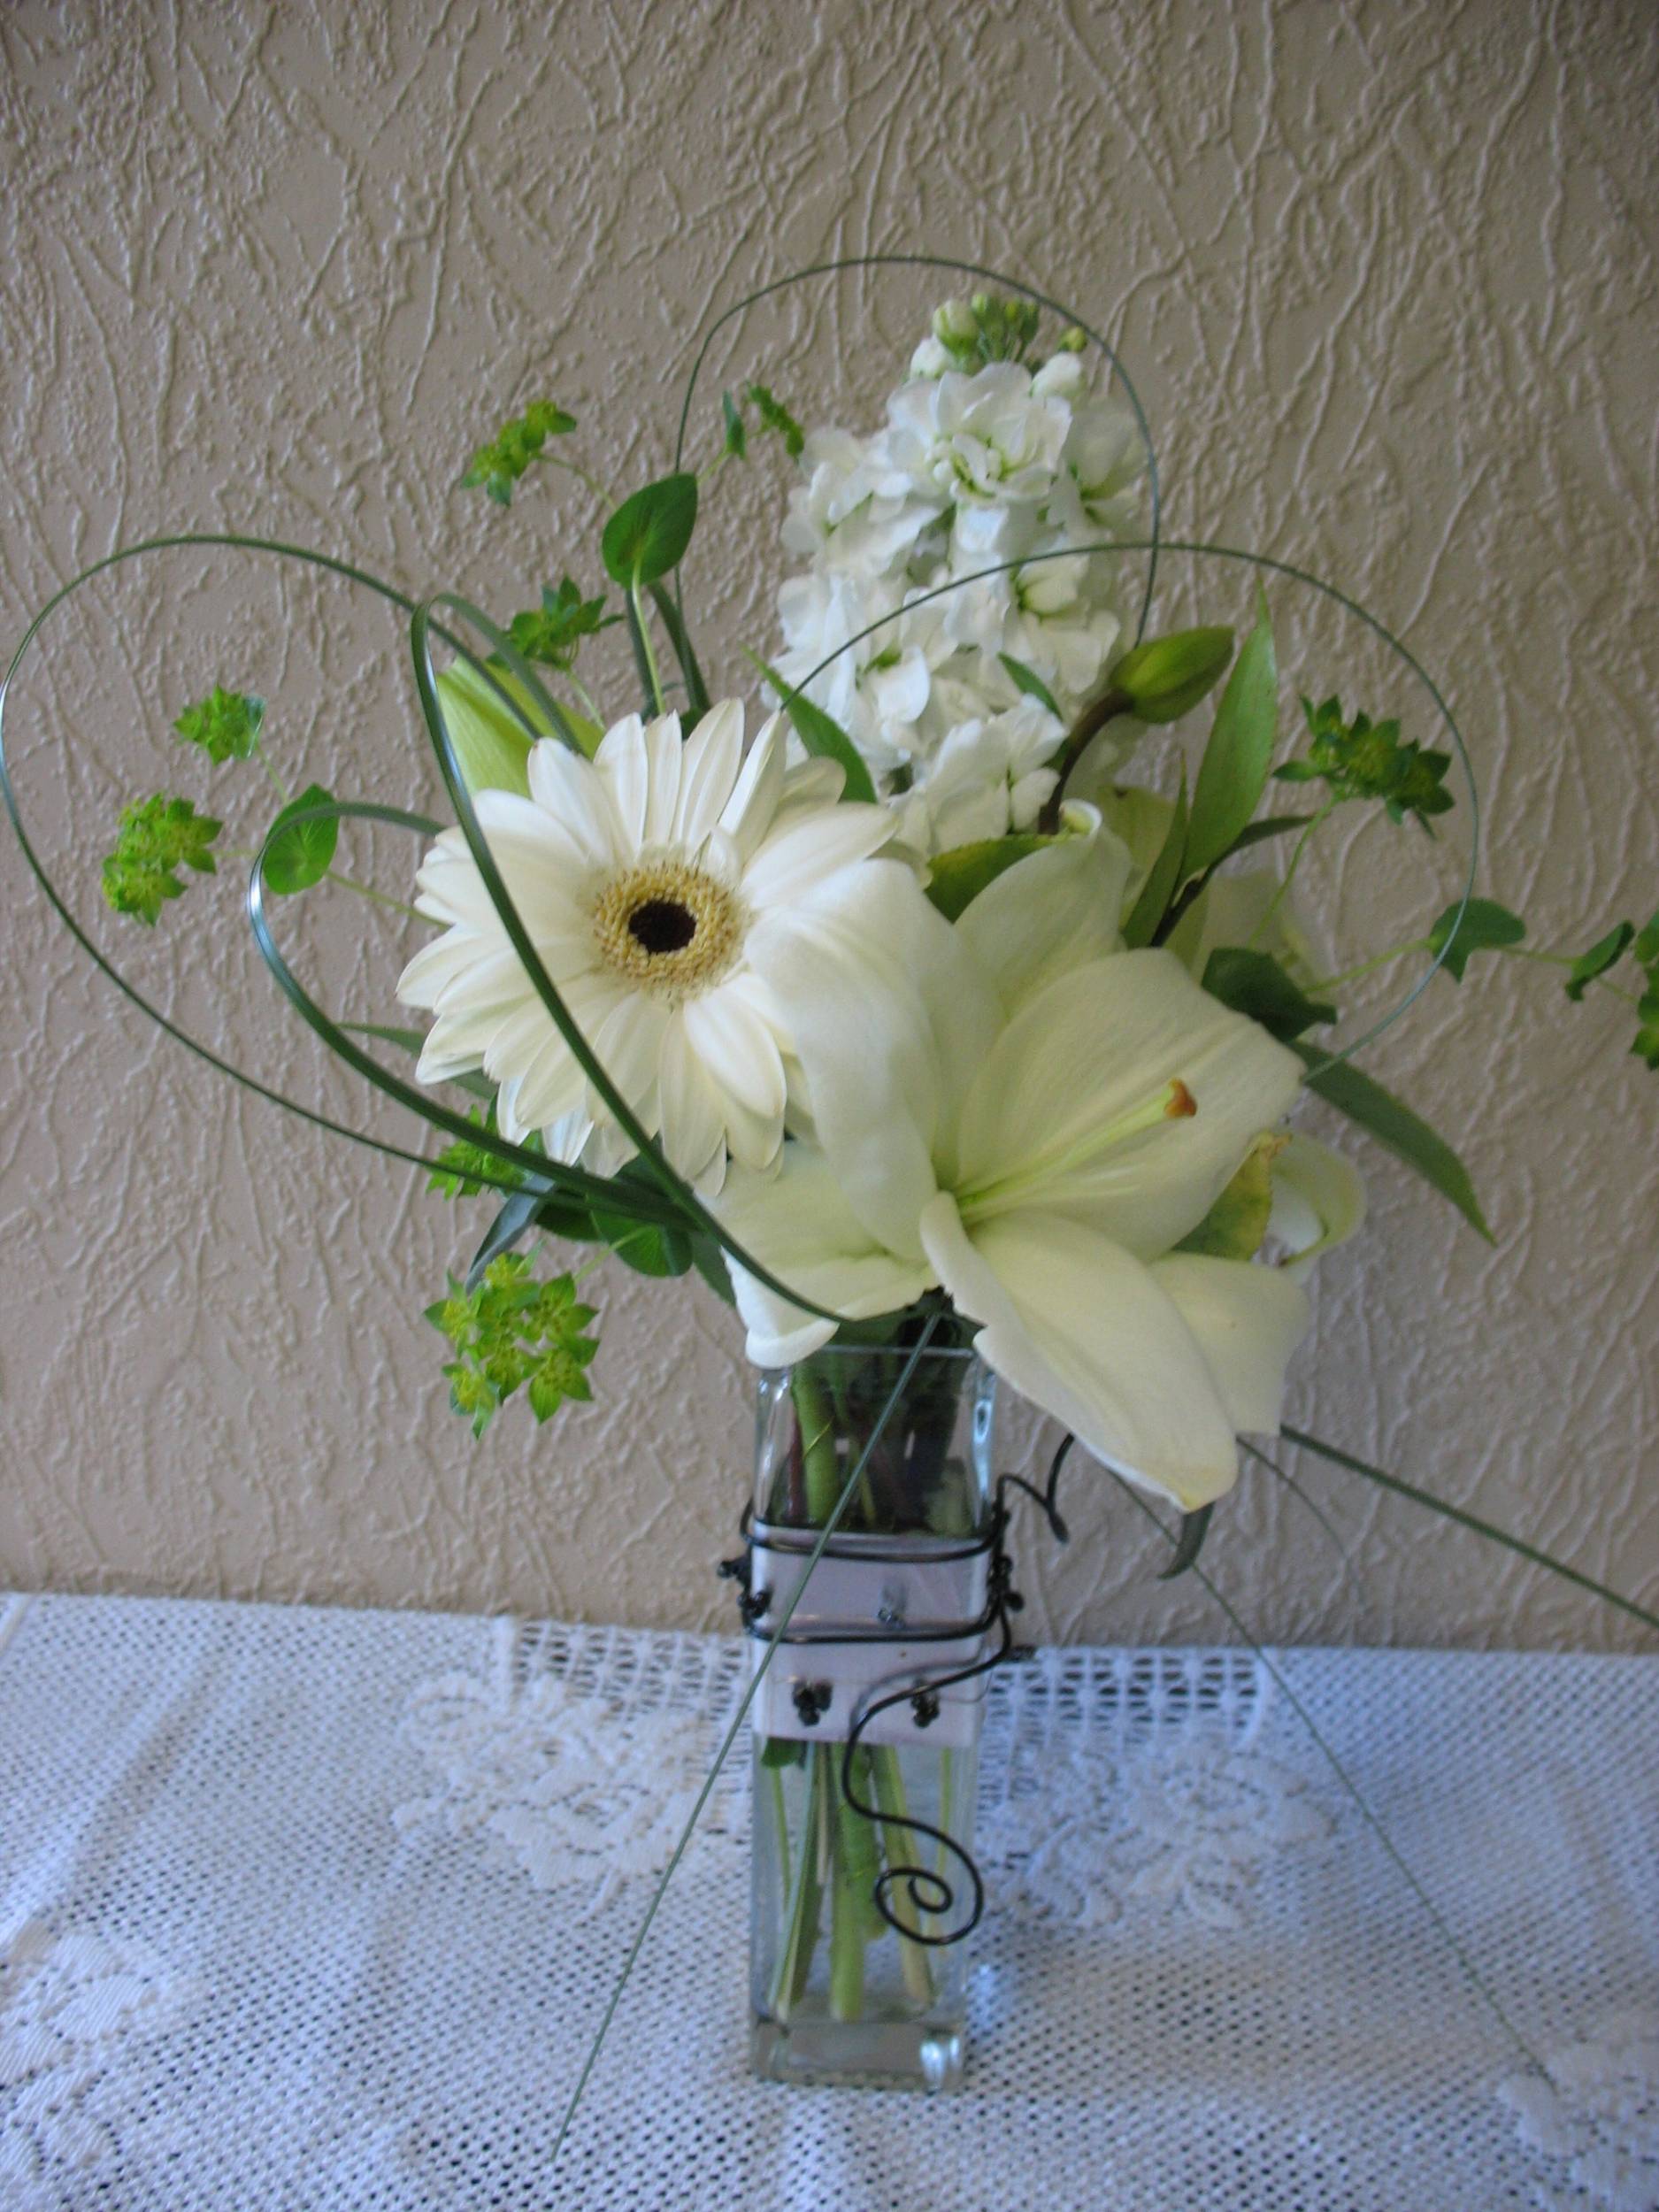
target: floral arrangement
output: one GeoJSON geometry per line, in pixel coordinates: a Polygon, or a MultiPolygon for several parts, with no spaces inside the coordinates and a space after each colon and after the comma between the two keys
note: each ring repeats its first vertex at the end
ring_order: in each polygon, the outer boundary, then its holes
{"type": "MultiPolygon", "coordinates": [[[[538,1422],[590,1393],[599,1340],[590,1279],[602,1263],[704,1280],[737,1307],[757,1365],[792,1371],[798,1428],[771,1517],[830,1530],[958,1526],[964,1498],[937,1479],[918,1506],[893,1470],[942,1463],[953,1407],[902,1401],[921,1347],[968,1347],[1113,1474],[1179,1509],[1176,1570],[1189,1566],[1246,1448],[1278,1432],[1286,1369],[1309,1327],[1314,1266],[1363,1223],[1364,1187],[1353,1159],[1289,1125],[1310,1090],[1489,1233],[1456,1149],[1329,1042],[1352,987],[1393,970],[1456,988],[1478,956],[1554,963],[1569,999],[1611,991],[1631,1002],[1640,1057],[1659,1068],[1659,921],[1617,920],[1584,949],[1536,948],[1517,912],[1465,885],[1403,941],[1330,972],[1297,883],[1310,846],[1339,813],[1363,809],[1398,838],[1428,838],[1474,791],[1450,711],[1406,650],[1332,588],[1263,557],[1248,623],[1159,631],[1151,620],[1160,535],[1156,465],[1127,378],[1094,379],[1084,329],[1017,287],[941,305],[875,428],[805,430],[768,385],[723,394],[719,447],[700,472],[682,464],[609,509],[592,565],[501,625],[449,595],[423,604],[347,570],[409,612],[418,690],[455,820],[286,787],[250,864],[249,917],[276,981],[335,1053],[447,1140],[426,1165],[433,1191],[494,1210],[427,1317],[444,1340],[450,1403],[479,1435],[517,1397],[538,1422]],[[772,453],[789,472],[775,638],[752,656],[757,703],[710,695],[678,581],[711,481],[772,453]],[[274,904],[326,880],[388,901],[334,867],[342,825],[388,823],[421,839],[407,962],[348,1023],[318,1006],[277,945],[274,904]],[[1343,704],[1329,672],[1309,672],[1299,727],[1282,731],[1271,591],[1321,591],[1394,645],[1408,698],[1343,704]],[[884,1404],[850,1409],[826,1347],[889,1358],[884,1404]],[[595,640],[619,626],[631,645],[638,697],[593,674],[595,640]],[[890,1418],[901,1440],[884,1476],[877,1442],[890,1418]],[[537,1239],[583,1256],[549,1269],[537,1239]]],[[[220,821],[168,788],[127,806],[100,872],[108,906],[152,928],[219,856],[220,821]]],[[[833,1778],[783,1744],[772,1764],[799,1766],[838,1881],[910,1829],[898,1764],[878,1747],[833,1778]]],[[[505,506],[547,465],[572,471],[573,414],[541,401],[474,453],[462,483],[505,506]]],[[[199,766],[268,761],[261,698],[219,683],[173,726],[199,766]]],[[[852,1904],[830,1937],[839,2004],[855,2006],[872,1928],[852,1904]]],[[[780,1991],[803,1987],[817,1922],[797,1894],[777,1968],[780,1991]]],[[[1498,1530],[1455,1515],[1650,1624],[1659,1620],[1498,1530]]],[[[1333,1462],[1437,1506],[1429,1494],[1295,1430],[1333,1462]]],[[[100,965],[110,966],[50,883],[48,895],[100,965]]]]}
{"type": "MultiPolygon", "coordinates": [[[[1338,1018],[1337,991],[1381,963],[1424,954],[1455,983],[1478,952],[1556,960],[1569,996],[1618,989],[1637,1002],[1636,1052],[1659,1066],[1659,923],[1619,922],[1582,954],[1538,952],[1509,909],[1466,893],[1413,940],[1345,974],[1323,975],[1292,887],[1310,841],[1344,807],[1427,833],[1454,805],[1451,753],[1331,698],[1302,700],[1302,744],[1283,757],[1275,641],[1265,593],[1241,647],[1223,625],[1148,636],[1125,602],[1126,549],[1147,543],[1148,458],[1133,408],[1090,383],[1080,327],[1050,331],[1033,300],[984,292],[941,306],[873,433],[803,429],[768,387],[724,396],[721,465],[774,439],[795,470],[781,543],[802,565],[777,593],[781,646],[757,661],[775,710],[750,732],[739,699],[712,703],[670,579],[693,540],[701,480],[680,469],[616,507],[599,550],[618,599],[570,579],[425,680],[462,820],[434,837],[417,876],[416,912],[439,927],[395,982],[425,1033],[369,1032],[419,1046],[419,1084],[472,1091],[471,1123],[434,1164],[434,1189],[503,1200],[472,1263],[427,1314],[448,1341],[451,1401],[478,1432],[520,1391],[537,1420],[589,1392],[595,1316],[582,1269],[542,1279],[518,1247],[538,1230],[654,1275],[697,1271],[739,1305],[757,1363],[786,1365],[850,1329],[899,1339],[929,1312],[1117,1471],[1194,1512],[1231,1486],[1238,1436],[1276,1432],[1286,1365],[1308,1326],[1310,1269],[1363,1219],[1363,1182],[1348,1158],[1285,1124],[1308,1087],[1405,1159],[1486,1234],[1475,1194],[1452,1146],[1316,1036],[1338,1018]],[[634,645],[642,709],[617,718],[577,672],[584,644],[623,621],[634,645]],[[1190,789],[1160,736],[1210,703],[1212,721],[1190,789]]],[[[153,926],[194,872],[212,872],[218,822],[165,791],[127,807],[101,875],[111,907],[153,926]]],[[[262,847],[255,910],[330,876],[342,810],[315,786],[282,805],[262,847]]],[[[476,453],[462,481],[507,504],[534,465],[566,460],[572,414],[535,403],[476,453]]],[[[176,720],[179,739],[215,765],[262,755],[263,702],[219,686],[176,720]]]]}

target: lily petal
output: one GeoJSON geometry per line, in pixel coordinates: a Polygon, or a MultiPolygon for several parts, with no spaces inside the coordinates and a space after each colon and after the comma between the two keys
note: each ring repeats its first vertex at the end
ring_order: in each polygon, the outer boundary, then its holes
{"type": "Polygon", "coordinates": [[[995,980],[1005,1007],[1011,1012],[1066,971],[1120,949],[1118,922],[1132,864],[1129,851],[1091,806],[1071,805],[1064,809],[1065,834],[1056,842],[1010,866],[972,901],[956,922],[958,933],[995,980]]]}
{"type": "Polygon", "coordinates": [[[984,1325],[974,1343],[987,1364],[1044,1410],[1063,1421],[1094,1455],[1130,1480],[1171,1498],[1187,1511],[1208,1502],[1231,1488],[1238,1470],[1234,1432],[1208,1365],[1178,1309],[1149,1270],[1118,1245],[1073,1221],[1036,1212],[1009,1215],[968,1233],[952,1197],[941,1193],[923,1214],[922,1240],[928,1257],[959,1310],[984,1325]]]}
{"type": "Polygon", "coordinates": [[[1003,1030],[968,1093],[961,1120],[958,1187],[971,1222],[1025,1206],[1066,1214],[1148,1260],[1167,1251],[1202,1219],[1259,1132],[1280,1120],[1301,1087],[1302,1064],[1258,1025],[1228,1010],[1197,987],[1167,950],[1129,952],[1071,970],[1030,1001],[1003,1030]]]}
{"type": "Polygon", "coordinates": [[[1199,1255],[1174,1254],[1155,1263],[1149,1271],[1187,1325],[1200,1348],[1235,1433],[1277,1434],[1286,1367],[1310,1325],[1310,1310],[1306,1293],[1285,1271],[1199,1255]]]}
{"type": "Polygon", "coordinates": [[[804,1072],[813,1128],[856,1215],[873,1237],[911,1260],[921,1257],[916,1224],[936,1187],[933,1156],[949,1148],[954,1132],[942,1125],[995,1033],[999,1016],[993,992],[955,934],[899,862],[874,861],[856,873],[833,877],[789,910],[761,919],[747,941],[750,964],[780,1004],[790,1008],[795,1054],[804,1072]]]}
{"type": "MultiPolygon", "coordinates": [[[[853,1214],[824,1156],[806,1147],[786,1146],[780,1171],[764,1179],[733,1168],[714,1210],[731,1233],[786,1284],[849,1319],[863,1319],[901,1310],[914,1302],[935,1279],[926,1263],[901,1260],[875,1240],[853,1214]]],[[[817,1318],[770,1291],[734,1263],[730,1268],[737,1306],[748,1329],[748,1356],[763,1368],[787,1365],[825,1345],[834,1333],[834,1324],[817,1318]]]]}

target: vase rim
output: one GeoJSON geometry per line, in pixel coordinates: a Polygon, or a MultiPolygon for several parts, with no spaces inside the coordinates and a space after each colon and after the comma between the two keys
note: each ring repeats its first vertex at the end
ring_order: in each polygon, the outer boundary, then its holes
{"type": "MultiPolygon", "coordinates": [[[[787,1376],[798,1368],[826,1359],[868,1361],[878,1356],[910,1358],[914,1348],[896,1346],[829,1344],[799,1360],[780,1365],[763,1367],[761,1373],[787,1376]]],[[[968,1362],[980,1357],[973,1345],[960,1347],[929,1345],[924,1348],[918,1357],[918,1365],[940,1360],[968,1362]]]]}

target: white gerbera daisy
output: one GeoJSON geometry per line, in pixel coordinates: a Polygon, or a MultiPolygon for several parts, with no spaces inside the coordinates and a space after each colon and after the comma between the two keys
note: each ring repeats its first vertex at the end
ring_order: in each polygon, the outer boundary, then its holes
{"type": "MultiPolygon", "coordinates": [[[[743,707],[733,700],[713,706],[682,744],[678,717],[628,718],[608,731],[591,763],[554,740],[538,741],[528,757],[528,796],[486,789],[474,801],[480,826],[541,961],[614,1084],[681,1174],[718,1187],[727,1155],[762,1172],[776,1163],[782,1141],[791,1042],[787,1017],[746,957],[751,932],[834,875],[864,862],[893,834],[895,818],[882,807],[837,803],[841,772],[821,760],[787,769],[785,732],[774,715],[742,757],[743,707]]],[[[403,972],[398,996],[436,1015],[419,1063],[419,1079],[434,1083],[478,1068],[498,1085],[497,1122],[515,1142],[537,1131],[550,1157],[612,1173],[634,1149],[582,1073],[511,948],[460,829],[440,835],[419,871],[418,910],[447,926],[403,972]]]]}

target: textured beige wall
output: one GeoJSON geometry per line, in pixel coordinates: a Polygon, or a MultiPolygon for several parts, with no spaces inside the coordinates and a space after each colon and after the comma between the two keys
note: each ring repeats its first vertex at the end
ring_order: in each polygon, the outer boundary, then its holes
{"type": "MultiPolygon", "coordinates": [[[[513,8],[498,0],[103,7],[79,1],[0,12],[1,627],[7,633],[83,559],[169,524],[267,527],[419,587],[454,582],[505,611],[564,564],[593,509],[550,481],[503,516],[451,489],[479,429],[543,389],[604,424],[589,447],[625,482],[663,466],[678,382],[705,299],[828,252],[923,245],[1029,273],[1120,334],[1161,438],[1173,528],[1274,549],[1349,582],[1448,677],[1490,801],[1491,886],[1525,907],[1541,937],[1578,937],[1659,898],[1654,762],[1655,268],[1659,19],[1645,0],[1392,0],[1361,5],[886,0],[513,8]]],[[[447,1413],[421,1308],[468,1234],[414,1178],[232,1092],[123,1007],[49,919],[8,837],[1,852],[1,1583],[557,1612],[708,1624],[748,1453],[747,1383],[731,1318],[707,1294],[621,1280],[610,1290],[597,1404],[539,1434],[514,1414],[476,1450],[447,1413]]],[[[1659,1083],[1625,1056],[1622,1009],[1566,1010],[1549,975],[1515,963],[1455,994],[1444,981],[1368,1063],[1463,1142],[1499,1233],[1493,1251],[1375,1154],[1371,1232],[1329,1268],[1292,1394],[1294,1415],[1659,1601],[1654,1143],[1659,1083]]],[[[63,851],[67,803],[91,841],[127,793],[174,775],[165,720],[219,672],[269,695],[279,757],[382,797],[424,794],[396,629],[351,595],[180,557],[66,622],[12,727],[49,849],[63,851]]],[[[1262,1637],[1616,1644],[1629,1635],[1586,1601],[1309,1463],[1297,1471],[1353,1561],[1298,1501],[1252,1479],[1212,1536],[1214,1567],[1262,1637]]],[[[1071,1550],[1029,1562],[1040,1632],[1088,1638],[1225,1633],[1198,1592],[1158,1590],[1138,1517],[1079,1478],[1071,1550]]],[[[104,933],[216,1036],[343,1103],[248,959],[230,899],[171,986],[165,949],[104,933]]],[[[757,322],[749,363],[816,406],[870,404],[887,359],[837,365],[868,309],[897,343],[933,288],[900,280],[757,322]]],[[[767,637],[780,476],[734,485],[694,585],[717,663],[767,637]]],[[[332,907],[351,938],[320,957],[365,1011],[395,941],[332,907]]],[[[1319,882],[1378,883],[1340,848],[1319,882]]]]}

